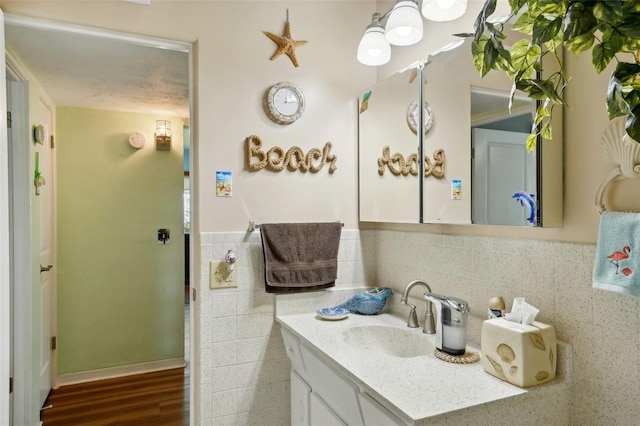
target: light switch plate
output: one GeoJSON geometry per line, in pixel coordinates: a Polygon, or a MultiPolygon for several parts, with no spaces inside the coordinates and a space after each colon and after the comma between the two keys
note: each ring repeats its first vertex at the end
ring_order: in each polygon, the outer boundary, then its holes
{"type": "Polygon", "coordinates": [[[237,280],[238,262],[234,262],[234,269],[229,274],[227,267],[227,263],[224,261],[210,261],[210,289],[221,288],[237,288],[237,280]]]}

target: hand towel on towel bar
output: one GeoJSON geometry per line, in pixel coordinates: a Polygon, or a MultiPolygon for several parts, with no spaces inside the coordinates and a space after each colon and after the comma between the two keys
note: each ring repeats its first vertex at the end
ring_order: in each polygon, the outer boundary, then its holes
{"type": "Polygon", "coordinates": [[[337,276],[337,260],[342,224],[337,221],[327,223],[294,223],[264,224],[260,226],[265,266],[265,281],[266,291],[270,293],[285,293],[298,292],[333,287],[337,276]]]}
{"type": "Polygon", "coordinates": [[[593,287],[629,295],[640,297],[640,213],[604,211],[601,216],[593,275],[593,287]]]}

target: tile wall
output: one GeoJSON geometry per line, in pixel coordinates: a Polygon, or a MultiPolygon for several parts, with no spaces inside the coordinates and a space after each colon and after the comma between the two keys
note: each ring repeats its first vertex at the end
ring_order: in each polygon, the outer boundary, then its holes
{"type": "MultiPolygon", "coordinates": [[[[290,363],[285,352],[279,328],[275,321],[275,295],[264,292],[264,265],[259,230],[251,233],[203,233],[201,237],[200,314],[199,350],[200,354],[200,397],[199,416],[201,425],[248,425],[277,426],[289,424],[289,379],[290,363]],[[234,249],[238,258],[238,288],[209,290],[209,261],[221,261],[229,249],[234,249]]],[[[363,238],[358,230],[343,230],[340,244],[337,288],[361,287],[372,280],[374,268],[365,262],[364,258],[373,259],[373,244],[369,244],[369,249],[363,247],[363,238]]]]}
{"type": "MultiPolygon", "coordinates": [[[[501,294],[510,306],[514,297],[521,296],[541,310],[537,320],[555,325],[558,339],[573,345],[573,385],[569,425],[632,424],[638,413],[637,402],[640,397],[640,315],[638,299],[593,289],[590,282],[596,245],[533,240],[391,231],[370,231],[344,230],[340,248],[339,276],[335,290],[349,290],[368,285],[389,286],[395,291],[387,308],[403,316],[405,309],[399,302],[401,292],[412,279],[422,279],[430,284],[434,292],[453,295],[467,300],[472,309],[469,331],[469,342],[479,344],[481,323],[486,314],[488,298],[501,294]]],[[[200,408],[201,425],[286,425],[289,421],[289,364],[274,317],[276,307],[275,296],[265,293],[263,287],[263,263],[259,233],[206,233],[202,235],[202,267],[200,285],[200,408]],[[239,255],[239,285],[237,289],[212,290],[208,288],[208,261],[222,259],[230,247],[239,255]]],[[[313,307],[313,293],[299,295],[300,306],[313,307]]],[[[295,297],[294,302],[278,303],[279,309],[295,310],[295,297]]],[[[416,290],[414,304],[421,306],[420,292],[416,290]]]]}

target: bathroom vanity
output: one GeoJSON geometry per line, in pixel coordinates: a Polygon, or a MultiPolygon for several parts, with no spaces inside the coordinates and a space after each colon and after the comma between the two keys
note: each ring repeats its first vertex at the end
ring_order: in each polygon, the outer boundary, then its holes
{"type": "Polygon", "coordinates": [[[568,375],[562,369],[569,365],[570,349],[559,343],[558,375],[554,381],[531,388],[523,389],[500,380],[484,372],[481,362],[470,364],[455,364],[440,360],[433,355],[435,336],[423,334],[421,328],[413,329],[407,328],[406,321],[389,313],[367,316],[350,314],[347,319],[335,321],[319,320],[314,313],[278,315],[286,352],[291,361],[291,425],[408,425],[469,424],[513,425],[568,424],[568,375]]]}

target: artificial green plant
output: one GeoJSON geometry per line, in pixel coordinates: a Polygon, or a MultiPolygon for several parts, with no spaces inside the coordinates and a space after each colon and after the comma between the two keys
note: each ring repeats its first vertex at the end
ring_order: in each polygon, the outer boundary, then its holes
{"type": "Polygon", "coordinates": [[[609,119],[626,115],[626,130],[630,137],[640,143],[640,1],[626,0],[509,0],[510,16],[498,22],[490,16],[495,12],[497,0],[487,0],[475,21],[473,33],[457,34],[462,37],[473,37],[472,52],[476,68],[483,77],[491,70],[505,71],[513,82],[511,93],[511,103],[516,90],[524,91],[531,98],[540,101],[534,121],[534,127],[527,143],[529,151],[535,147],[537,135],[550,140],[552,135],[551,118],[554,106],[559,104],[564,106],[563,93],[568,80],[557,52],[563,47],[576,55],[591,50],[593,67],[599,74],[614,60],[617,66],[611,75],[606,97],[609,119]],[[506,38],[503,23],[511,20],[515,19],[512,29],[528,36],[508,46],[502,44],[506,38]],[[550,53],[557,63],[556,71],[542,78],[538,72],[542,70],[542,58],[550,53]]]}

